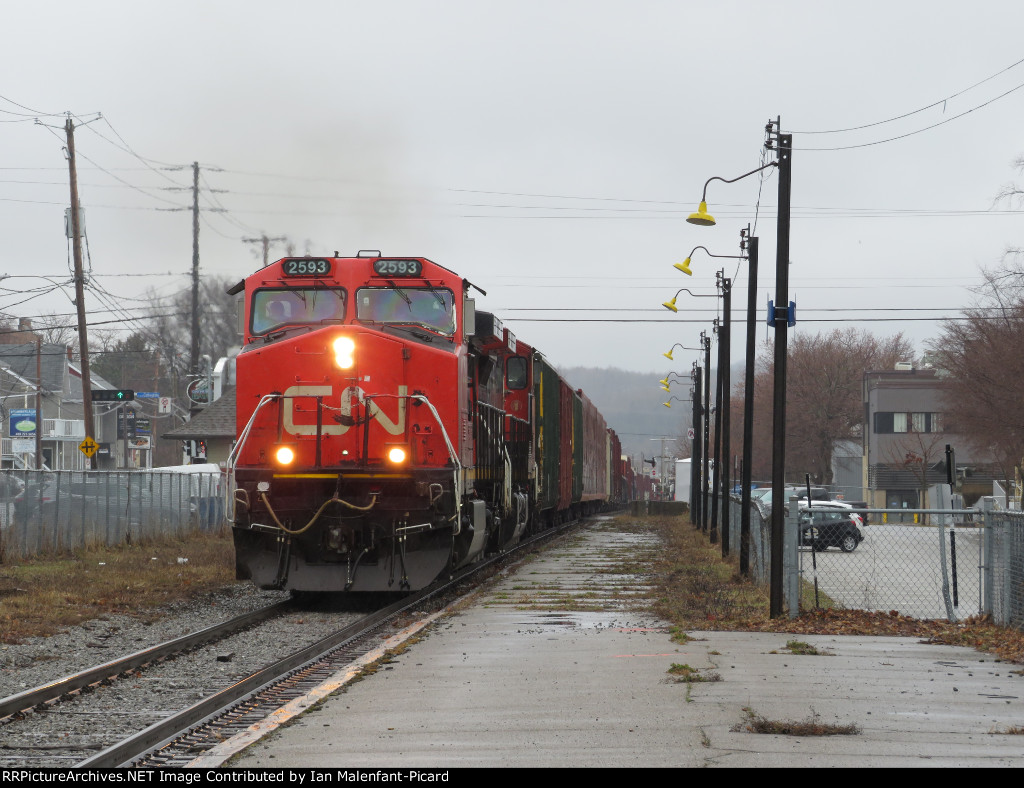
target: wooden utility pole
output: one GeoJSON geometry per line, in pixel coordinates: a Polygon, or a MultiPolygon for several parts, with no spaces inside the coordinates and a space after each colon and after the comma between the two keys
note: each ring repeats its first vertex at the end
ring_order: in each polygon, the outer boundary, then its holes
{"type": "Polygon", "coordinates": [[[198,368],[200,345],[199,306],[199,208],[198,197],[199,167],[198,162],[193,162],[193,205],[192,209],[193,217],[192,289],[191,320],[191,331],[190,370],[193,374],[198,374],[198,368]]]}
{"type": "MultiPolygon", "coordinates": [[[[92,396],[86,316],[84,297],[84,281],[76,163],[74,141],[74,124],[69,116],[65,124],[70,178],[71,221],[73,249],[74,273],[80,354],[83,401],[83,419],[87,438],[95,439],[95,434],[91,396],[92,396]]],[[[96,470],[96,459],[94,454],[90,459],[90,467],[96,470]]]]}
{"type": "Polygon", "coordinates": [[[285,236],[270,238],[264,233],[258,238],[242,238],[243,242],[260,244],[262,247],[262,252],[263,268],[269,264],[269,248],[271,243],[278,242],[285,242],[289,239],[285,236]]]}

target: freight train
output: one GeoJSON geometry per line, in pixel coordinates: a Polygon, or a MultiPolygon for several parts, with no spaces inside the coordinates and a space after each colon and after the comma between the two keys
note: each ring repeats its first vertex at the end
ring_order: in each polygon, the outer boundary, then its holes
{"type": "Polygon", "coordinates": [[[236,360],[237,440],[230,462],[234,480],[232,527],[238,577],[268,588],[307,592],[371,592],[416,590],[488,553],[507,550],[525,534],[629,499],[634,481],[617,436],[582,390],[573,390],[538,350],[517,339],[494,315],[474,308],[473,283],[423,257],[385,257],[378,251],[361,251],[354,257],[286,257],[257,271],[228,291],[243,294],[243,345],[236,360]]]}

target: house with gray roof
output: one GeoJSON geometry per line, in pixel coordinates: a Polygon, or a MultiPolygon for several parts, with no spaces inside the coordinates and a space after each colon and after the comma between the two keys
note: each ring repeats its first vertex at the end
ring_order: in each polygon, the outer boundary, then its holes
{"type": "MultiPolygon", "coordinates": [[[[5,467],[37,467],[35,432],[27,429],[29,422],[39,430],[42,464],[51,469],[85,469],[89,466],[88,458],[78,449],[85,436],[82,376],[81,367],[71,361],[71,350],[67,346],[37,342],[33,339],[19,344],[0,343],[0,416],[2,420],[2,445],[0,463],[5,467]],[[39,396],[40,424],[26,412],[35,410],[37,392],[39,396]]],[[[93,404],[94,438],[100,448],[97,454],[97,468],[144,467],[149,463],[144,450],[129,444],[128,440],[135,413],[142,409],[138,402],[93,404]],[[119,430],[119,420],[124,423],[127,415],[128,430],[119,430]]],[[[98,375],[90,375],[93,390],[118,388],[98,375]]]]}

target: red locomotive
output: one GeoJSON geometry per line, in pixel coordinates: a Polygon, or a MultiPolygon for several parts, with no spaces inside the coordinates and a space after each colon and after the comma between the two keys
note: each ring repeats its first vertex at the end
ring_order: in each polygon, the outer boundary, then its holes
{"type": "Polygon", "coordinates": [[[353,257],[285,258],[262,268],[231,290],[244,293],[244,343],[236,362],[238,439],[232,458],[235,483],[233,525],[237,573],[265,588],[286,588],[300,592],[409,590],[427,586],[442,574],[515,544],[525,531],[597,509],[626,497],[618,439],[582,392],[573,391],[536,350],[520,342],[491,314],[475,310],[469,281],[425,258],[387,258],[374,250],[353,257]]]}

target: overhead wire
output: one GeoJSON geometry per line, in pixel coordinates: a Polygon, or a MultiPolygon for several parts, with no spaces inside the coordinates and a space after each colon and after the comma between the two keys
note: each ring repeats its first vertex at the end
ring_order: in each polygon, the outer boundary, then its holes
{"type": "Polygon", "coordinates": [[[841,129],[790,131],[790,133],[809,135],[842,133],[870,128],[904,119],[936,107],[940,105],[944,105],[949,101],[962,95],[1023,64],[1024,58],[1001,70],[990,75],[968,87],[956,92],[925,106],[887,119],[841,129]]]}

